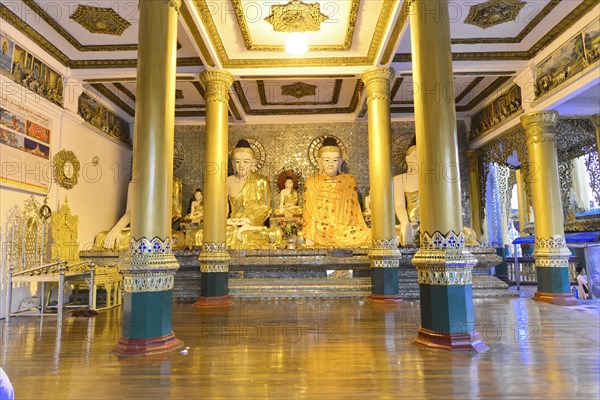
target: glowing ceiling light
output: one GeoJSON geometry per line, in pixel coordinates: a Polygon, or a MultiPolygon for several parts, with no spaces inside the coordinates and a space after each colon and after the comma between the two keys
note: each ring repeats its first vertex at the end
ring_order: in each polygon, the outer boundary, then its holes
{"type": "Polygon", "coordinates": [[[297,32],[293,32],[287,38],[285,46],[286,52],[290,54],[295,56],[305,54],[308,50],[308,42],[306,37],[303,33],[297,32]]]}

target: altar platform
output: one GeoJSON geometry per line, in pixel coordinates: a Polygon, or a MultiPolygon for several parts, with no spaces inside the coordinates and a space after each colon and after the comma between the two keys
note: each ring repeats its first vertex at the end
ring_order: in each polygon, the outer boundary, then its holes
{"type": "MultiPolygon", "coordinates": [[[[347,249],[251,250],[230,251],[229,293],[235,300],[290,300],[306,298],[366,298],[371,292],[370,266],[366,248],[351,250],[347,249]],[[352,270],[352,278],[332,277],[328,272],[334,270],[352,270]]],[[[471,249],[478,262],[473,271],[473,298],[486,298],[515,297],[515,293],[508,290],[508,285],[496,277],[489,275],[490,269],[502,261],[493,248],[480,247],[471,249]]],[[[200,294],[199,248],[191,250],[175,250],[174,254],[181,266],[175,276],[174,300],[181,302],[194,302],[200,294]]],[[[401,299],[414,300],[419,299],[419,288],[416,269],[410,262],[416,252],[417,248],[403,248],[400,261],[399,282],[401,299]]],[[[88,258],[100,265],[118,265],[119,253],[112,251],[82,251],[82,257],[88,258]]]]}

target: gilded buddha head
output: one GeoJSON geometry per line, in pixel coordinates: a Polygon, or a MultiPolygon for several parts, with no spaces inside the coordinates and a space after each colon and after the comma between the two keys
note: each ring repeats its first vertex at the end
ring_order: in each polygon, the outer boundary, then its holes
{"type": "Polygon", "coordinates": [[[240,139],[237,143],[235,147],[232,152],[232,161],[235,174],[238,178],[244,178],[254,171],[256,163],[254,152],[251,147],[248,141],[244,139],[240,139]]]}
{"type": "Polygon", "coordinates": [[[328,137],[323,140],[322,145],[318,152],[319,156],[319,173],[332,177],[337,175],[340,171],[343,161],[341,148],[337,144],[336,140],[332,137],[328,137]]]}

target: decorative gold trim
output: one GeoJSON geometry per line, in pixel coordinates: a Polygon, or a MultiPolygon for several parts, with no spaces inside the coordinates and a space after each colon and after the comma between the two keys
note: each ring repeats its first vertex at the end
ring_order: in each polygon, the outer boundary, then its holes
{"type": "Polygon", "coordinates": [[[90,86],[97,90],[101,94],[114,104],[120,108],[125,112],[131,116],[135,116],[135,110],[125,103],[123,100],[107,87],[103,84],[95,83],[97,84],[91,84],[90,86]]]}
{"type": "Polygon", "coordinates": [[[539,111],[525,114],[521,116],[521,123],[525,131],[527,145],[538,143],[551,142],[556,142],[555,126],[558,122],[559,116],[556,111],[539,111]]]}
{"type": "Polygon", "coordinates": [[[221,243],[209,242],[204,242],[202,245],[202,249],[199,256],[200,270],[201,273],[225,273],[229,271],[229,261],[231,258],[229,253],[227,250],[225,241],[221,243]]]}
{"type": "Polygon", "coordinates": [[[204,111],[176,111],[175,113],[175,117],[206,117],[206,112],[204,111]]]}
{"type": "MultiPolygon", "coordinates": [[[[272,14],[263,19],[272,25],[275,32],[296,32],[319,31],[321,24],[330,18],[320,12],[320,3],[304,3],[298,0],[292,0],[286,4],[272,5],[272,14]]],[[[238,20],[245,20],[240,0],[231,0],[235,7],[238,20]],[[236,11],[240,11],[239,16],[236,11]]]]}
{"type": "Polygon", "coordinates": [[[542,238],[537,238],[533,255],[535,259],[535,266],[543,268],[568,268],[569,264],[569,258],[571,254],[570,250],[567,248],[565,239],[558,235],[554,237],[546,239],[542,238]]]}
{"type": "Polygon", "coordinates": [[[56,154],[53,159],[54,169],[54,175],[57,182],[60,186],[68,190],[73,188],[78,183],[78,179],[80,168],[80,164],[74,152],[64,149],[56,154]]]}
{"type": "Polygon", "coordinates": [[[127,254],[120,264],[120,270],[124,276],[123,284],[125,292],[131,293],[142,292],[150,292],[163,291],[173,289],[175,271],[180,267],[172,252],[172,244],[170,238],[162,239],[155,237],[151,240],[144,237],[140,239],[136,239],[132,237],[129,246],[129,250],[127,254]]]}
{"type": "Polygon", "coordinates": [[[468,110],[472,109],[491,94],[494,92],[506,82],[513,78],[509,76],[501,76],[496,79],[476,96],[464,107],[468,110]]]}
{"type": "Polygon", "coordinates": [[[551,0],[526,26],[516,37],[492,38],[466,39],[452,39],[450,44],[501,44],[520,43],[543,19],[559,4],[561,0],[551,0]]]}
{"type": "Polygon", "coordinates": [[[384,32],[390,18],[393,13],[394,1],[384,1],[376,25],[366,57],[348,57],[300,58],[296,59],[292,58],[274,60],[272,59],[230,59],[224,46],[207,4],[205,0],[193,0],[195,6],[204,23],[218,56],[221,61],[223,68],[246,68],[296,66],[309,66],[313,65],[324,66],[355,65],[372,65],[374,58],[381,43],[384,32]]]}
{"type": "Polygon", "coordinates": [[[371,268],[395,268],[399,266],[399,260],[401,257],[401,253],[398,247],[398,242],[397,238],[392,238],[390,239],[373,239],[370,247],[368,251],[368,255],[370,259],[371,268]]]}
{"type": "Polygon", "coordinates": [[[112,83],[116,88],[122,92],[133,101],[135,102],[136,100],[136,98],[134,94],[120,82],[112,82],[112,83]]]}
{"type": "MultiPolygon", "coordinates": [[[[247,50],[258,51],[284,51],[286,46],[264,45],[260,45],[253,43],[246,21],[242,5],[240,0],[231,0],[233,5],[238,25],[247,50]]],[[[309,46],[309,51],[332,51],[347,50],[351,48],[359,5],[359,0],[352,0],[347,26],[347,29],[343,45],[313,45],[309,46]]],[[[279,7],[284,7],[295,2],[291,2],[285,5],[273,5],[271,9],[275,10],[279,7]]],[[[295,3],[307,5],[296,0],[295,3]]],[[[310,29],[298,30],[304,32],[310,29]]],[[[314,5],[319,5],[319,3],[314,3],[314,5]]],[[[264,21],[267,21],[268,16],[264,21]]],[[[276,33],[279,30],[275,29],[276,33]]],[[[317,31],[320,29],[314,29],[317,31]]]]}
{"type": "Polygon", "coordinates": [[[469,13],[464,21],[464,24],[474,25],[479,27],[485,29],[507,22],[514,21],[517,17],[520,10],[524,7],[526,3],[519,0],[491,0],[479,4],[471,5],[469,9],[469,13]]]}
{"type": "Polygon", "coordinates": [[[392,55],[396,48],[396,43],[403,27],[405,26],[409,14],[410,6],[410,0],[405,0],[403,4],[399,15],[395,22],[394,27],[388,39],[388,42],[383,53],[380,62],[381,65],[385,65],[389,62],[392,55]]]}
{"type": "Polygon", "coordinates": [[[91,33],[100,34],[106,34],[118,36],[121,36],[125,30],[129,28],[132,25],[111,8],[92,7],[90,6],[79,4],[74,12],[69,18],[76,22],[91,33]]]}
{"type": "MultiPolygon", "coordinates": [[[[70,67],[73,69],[120,68],[137,68],[137,59],[122,59],[118,60],[80,60],[70,61],[70,67]]],[[[203,66],[201,59],[198,57],[177,58],[177,67],[188,66],[203,66]]]]}
{"type": "Polygon", "coordinates": [[[314,79],[335,79],[354,78],[358,77],[354,74],[347,74],[343,75],[342,74],[338,75],[263,75],[249,76],[243,75],[238,77],[239,80],[284,80],[286,81],[291,80],[314,79]]]}
{"type": "MultiPolygon", "coordinates": [[[[92,51],[104,51],[108,52],[119,51],[137,51],[137,44],[113,45],[83,45],[69,33],[37,4],[34,0],[23,0],[23,3],[32,10],[49,25],[61,36],[66,40],[76,49],[81,52],[92,51]]],[[[4,13],[1,14],[4,18],[4,13]]]]}
{"type": "Polygon", "coordinates": [[[468,86],[455,98],[455,103],[457,104],[469,93],[485,78],[478,75],[474,80],[470,82],[468,86]]]}
{"type": "Polygon", "coordinates": [[[362,92],[364,85],[361,80],[357,80],[357,82],[349,107],[343,108],[322,108],[300,109],[295,109],[291,110],[287,109],[268,109],[262,110],[252,109],[246,97],[240,82],[236,80],[233,84],[233,88],[237,96],[239,101],[243,108],[246,115],[295,115],[318,114],[352,113],[356,111],[357,104],[360,98],[360,93],[362,92]]]}
{"type": "Polygon", "coordinates": [[[455,268],[441,267],[427,266],[418,269],[418,283],[422,285],[449,286],[447,285],[472,285],[473,282],[472,277],[472,270],[463,268],[455,268]]]}
{"type": "MultiPolygon", "coordinates": [[[[257,80],[257,86],[260,99],[261,105],[265,106],[292,105],[298,106],[305,105],[333,105],[338,103],[341,90],[342,82],[344,82],[340,79],[335,79],[334,89],[331,100],[326,102],[268,102],[265,88],[263,80],[257,80]]],[[[285,95],[283,91],[286,86],[282,86],[282,95],[285,95]]],[[[312,86],[317,87],[316,85],[307,85],[312,86]]],[[[298,82],[295,84],[302,83],[303,82],[298,82]]],[[[316,93],[311,94],[315,95],[316,93]]]]}
{"type": "Polygon", "coordinates": [[[215,63],[206,44],[203,39],[189,11],[185,2],[183,2],[180,9],[180,12],[184,22],[188,28],[190,33],[200,52],[203,58],[209,67],[215,67],[215,63]]]}
{"type": "Polygon", "coordinates": [[[158,272],[154,273],[144,273],[132,275],[123,275],[123,291],[126,293],[140,293],[164,291],[170,290],[174,288],[174,272],[158,272]]]}
{"type": "MultiPolygon", "coordinates": [[[[300,99],[304,97],[311,96],[315,96],[316,94],[317,85],[313,85],[302,82],[298,82],[291,84],[281,86],[281,92],[282,96],[291,96],[297,98],[295,99],[300,99]]],[[[264,82],[263,87],[264,89],[264,82]]]]}

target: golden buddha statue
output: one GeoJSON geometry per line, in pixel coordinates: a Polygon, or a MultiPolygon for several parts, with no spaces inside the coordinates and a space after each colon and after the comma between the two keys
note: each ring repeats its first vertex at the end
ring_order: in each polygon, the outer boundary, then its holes
{"type": "Polygon", "coordinates": [[[334,138],[329,137],[324,139],[322,147],[318,150],[319,162],[319,173],[307,179],[305,185],[303,216],[303,235],[308,246],[352,248],[369,245],[371,241],[371,232],[364,220],[358,198],[355,176],[339,172],[343,161],[342,152],[334,138]]]}
{"type": "Polygon", "coordinates": [[[256,159],[254,153],[247,140],[241,139],[236,145],[232,152],[232,160],[235,174],[227,177],[228,198],[231,209],[230,217],[227,221],[227,247],[232,248],[241,248],[248,249],[269,248],[280,246],[282,242],[282,232],[278,227],[268,228],[264,225],[271,213],[270,194],[270,184],[267,178],[255,172],[256,159]]]}
{"type": "Polygon", "coordinates": [[[417,159],[416,144],[411,144],[406,151],[406,160],[408,168],[407,172],[393,177],[394,193],[394,207],[396,216],[400,224],[397,228],[403,246],[414,245],[418,230],[420,218],[419,209],[418,184],[417,159]]]}

